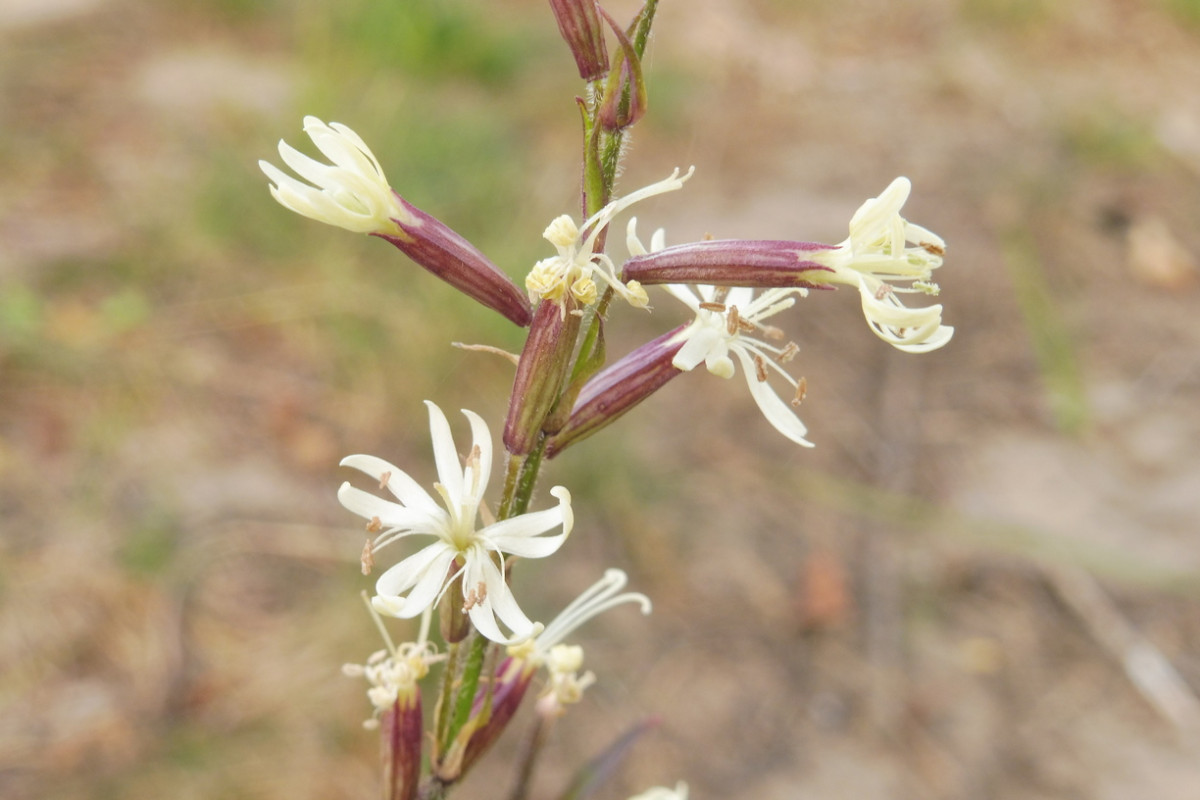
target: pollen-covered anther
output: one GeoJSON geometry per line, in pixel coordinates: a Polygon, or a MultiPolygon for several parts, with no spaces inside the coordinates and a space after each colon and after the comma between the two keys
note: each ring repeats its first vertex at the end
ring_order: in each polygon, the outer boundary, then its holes
{"type": "Polygon", "coordinates": [[[470,589],[465,598],[462,612],[467,613],[474,607],[483,603],[487,596],[487,588],[486,583],[481,581],[474,588],[470,589]]]}
{"type": "Polygon", "coordinates": [[[801,377],[797,383],[793,399],[791,401],[791,405],[798,408],[805,398],[807,394],[807,380],[805,377],[801,377]]]}
{"type": "Polygon", "coordinates": [[[365,576],[370,574],[374,565],[373,542],[370,538],[365,543],[360,557],[362,574],[365,576]]]}
{"type": "Polygon", "coordinates": [[[761,355],[755,354],[754,357],[754,362],[756,377],[759,382],[764,382],[768,379],[767,362],[761,355]]]}
{"type": "Polygon", "coordinates": [[[918,245],[927,252],[936,256],[944,256],[945,252],[945,248],[943,245],[931,242],[922,242],[918,245]]]}
{"type": "Polygon", "coordinates": [[[727,307],[723,303],[715,302],[699,302],[699,308],[704,310],[723,314],[727,311],[727,307]]]}
{"type": "Polygon", "coordinates": [[[876,289],[874,294],[875,300],[882,300],[886,297],[894,295],[894,289],[889,284],[883,283],[876,289]]]}
{"type": "Polygon", "coordinates": [[[381,474],[379,481],[379,488],[382,489],[387,488],[388,483],[390,480],[392,474],[391,471],[386,471],[381,474]]]}
{"type": "Polygon", "coordinates": [[[365,530],[370,533],[376,533],[383,529],[383,525],[381,519],[377,516],[373,516],[365,526],[365,530]]]}
{"type": "MultiPolygon", "coordinates": [[[[726,328],[728,335],[733,336],[745,330],[743,327],[743,322],[736,306],[729,308],[727,315],[727,323],[726,328]]],[[[753,330],[753,326],[751,326],[750,330],[753,330]]]]}
{"type": "Polygon", "coordinates": [[[787,363],[794,359],[800,350],[799,345],[793,341],[789,341],[782,349],[775,359],[780,363],[787,363]]]}

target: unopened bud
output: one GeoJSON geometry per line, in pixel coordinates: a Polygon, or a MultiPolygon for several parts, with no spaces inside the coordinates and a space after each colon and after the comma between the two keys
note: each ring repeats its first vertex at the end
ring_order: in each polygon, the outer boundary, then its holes
{"type": "Polygon", "coordinates": [[[606,83],[604,101],[598,112],[598,121],[605,130],[616,132],[631,126],[645,114],[648,103],[647,93],[642,70],[641,59],[629,37],[605,11],[601,10],[617,38],[620,45],[616,65],[606,83]]]}
{"type": "Polygon", "coordinates": [[[423,723],[420,692],[414,690],[401,694],[393,706],[382,714],[380,721],[381,762],[383,769],[384,791],[383,795],[386,800],[412,800],[416,798],[422,758],[423,723]]]}
{"type": "Polygon", "coordinates": [[[602,25],[597,12],[596,0],[549,0],[562,36],[567,43],[576,61],[581,78],[589,82],[608,73],[609,63],[602,25]]]}
{"type": "Polygon", "coordinates": [[[562,390],[580,325],[580,317],[574,312],[575,302],[568,294],[561,303],[545,300],[536,307],[528,336],[517,367],[503,438],[507,450],[514,455],[526,455],[534,449],[544,422],[552,410],[562,390]]]}

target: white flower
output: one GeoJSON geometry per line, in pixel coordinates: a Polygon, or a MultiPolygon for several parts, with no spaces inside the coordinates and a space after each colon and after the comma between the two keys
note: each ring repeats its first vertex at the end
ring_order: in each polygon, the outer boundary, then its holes
{"type": "Polygon", "coordinates": [[[582,593],[568,605],[541,631],[531,639],[513,645],[508,648],[509,655],[540,666],[550,658],[553,648],[562,643],[566,637],[592,618],[616,606],[631,602],[640,605],[643,615],[651,613],[651,601],[643,594],[633,592],[618,594],[627,582],[627,574],[619,569],[612,568],[607,570],[602,578],[582,593]]]}
{"type": "Polygon", "coordinates": [[[875,334],[904,352],[925,352],[944,346],[953,335],[953,328],[941,324],[941,304],[911,310],[902,304],[896,294],[917,292],[936,296],[939,287],[931,281],[933,270],[942,265],[945,242],[934,233],[907,221],[899,214],[912,189],[908,178],[899,177],[878,197],[867,200],[853,216],[849,226],[849,238],[835,249],[810,254],[811,258],[833,269],[834,273],[820,273],[820,280],[854,286],[859,290],[865,316],[875,334]],[[907,282],[907,287],[896,286],[896,282],[907,282]]]}
{"type": "Polygon", "coordinates": [[[547,299],[561,303],[568,292],[582,305],[595,304],[599,294],[596,278],[637,308],[648,305],[648,297],[643,287],[635,281],[624,283],[618,278],[616,266],[606,254],[593,252],[597,239],[617,214],[633,204],[656,195],[680,189],[694,172],[694,167],[681,177],[677,168],[665,179],[643,188],[610,203],[592,216],[580,227],[566,214],[552,221],[542,235],[557,248],[558,255],[537,262],[525,280],[531,300],[547,299]]]}
{"type": "Polygon", "coordinates": [[[597,680],[591,671],[578,675],[583,665],[583,647],[563,644],[563,640],[590,619],[614,607],[627,603],[637,603],[645,616],[653,609],[650,600],[643,594],[634,592],[620,593],[628,581],[626,573],[618,569],[608,569],[602,578],[582,593],[561,612],[540,632],[531,638],[509,647],[507,652],[519,665],[518,669],[527,674],[544,665],[550,674],[549,683],[539,703],[539,710],[548,715],[560,714],[564,706],[579,702],[584,690],[597,680]]]}
{"type": "Polygon", "coordinates": [[[402,233],[393,219],[408,220],[409,216],[390,187],[378,161],[364,142],[352,129],[339,123],[326,124],[314,116],[305,116],[303,128],[320,151],[333,164],[324,164],[305,155],[281,140],[278,149],[284,162],[309,183],[297,180],[270,163],[260,160],[258,165],[273,183],[270,190],[275,199],[284,206],[304,216],[358,233],[382,233],[397,235],[402,233]]]}
{"type": "Polygon", "coordinates": [[[752,396],[769,423],[785,437],[803,446],[813,446],[805,437],[807,428],[793,410],[803,398],[805,383],[792,377],[781,365],[791,360],[800,349],[792,342],[777,347],[765,340],[782,341],[783,335],[779,329],[763,324],[764,320],[795,304],[795,296],[804,297],[808,291],[802,288],[778,288],[765,290],[755,298],[755,289],[742,287],[730,289],[704,286],[665,285],[666,289],[696,312],[695,320],[678,335],[684,343],[674,358],[673,365],[682,371],[690,371],[703,362],[710,373],[730,379],[736,372],[733,356],[740,364],[752,396]],[[772,373],[783,378],[795,390],[790,402],[780,398],[767,379],[772,373]]]}
{"type": "Polygon", "coordinates": [[[486,423],[475,413],[463,410],[471,425],[474,443],[465,465],[461,466],[446,417],[435,404],[427,402],[439,482],[434,485],[442,505],[400,469],[381,459],[366,455],[353,455],[340,462],[374,477],[396,497],[399,503],[383,499],[344,483],[337,494],[344,507],[369,520],[367,530],[379,533],[364,555],[364,567],[380,548],[415,534],[434,537],[435,541],[388,569],[377,581],[373,606],[384,615],[411,619],[438,601],[449,584],[461,578],[466,611],[475,627],[488,639],[507,644],[526,639],[541,629],[522,613],[504,577],[504,558],[509,555],[527,558],[542,558],[556,552],[572,530],[573,518],[568,489],[557,485],[549,492],[560,501],[556,508],[533,512],[478,527],[480,507],[488,481],[492,457],[492,439],[486,423]],[[501,633],[497,618],[513,633],[507,637],[501,633]],[[562,532],[554,536],[541,535],[560,527],[562,532]]]}
{"type": "Polygon", "coordinates": [[[655,787],[628,799],[631,800],[687,800],[688,794],[688,788],[686,783],[679,781],[674,789],[663,787],[655,787]]]}

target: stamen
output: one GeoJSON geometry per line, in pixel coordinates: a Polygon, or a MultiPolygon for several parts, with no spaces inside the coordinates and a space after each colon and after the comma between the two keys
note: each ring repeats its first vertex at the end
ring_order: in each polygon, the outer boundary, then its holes
{"type": "Polygon", "coordinates": [[[736,336],[742,329],[742,322],[737,307],[729,307],[727,318],[727,332],[729,336],[736,336]]]}
{"type": "Polygon", "coordinates": [[[365,528],[368,533],[376,533],[383,529],[383,525],[381,519],[377,516],[373,516],[367,524],[365,528]]]}
{"type": "Polygon", "coordinates": [[[789,362],[800,352],[800,346],[793,341],[789,341],[782,349],[778,355],[776,360],[780,363],[785,363],[789,362]]]}
{"type": "Polygon", "coordinates": [[[480,581],[477,586],[469,590],[464,599],[464,604],[462,608],[462,613],[467,613],[473,608],[482,604],[486,598],[487,594],[487,587],[485,582],[480,581]]]}
{"type": "Polygon", "coordinates": [[[875,291],[874,296],[876,300],[882,300],[886,297],[893,295],[894,293],[893,287],[885,283],[882,283],[879,288],[875,291]]]}
{"type": "Polygon", "coordinates": [[[766,382],[768,375],[766,361],[762,356],[755,354],[754,361],[756,377],[759,382],[766,382]]]}
{"type": "Polygon", "coordinates": [[[380,477],[379,488],[382,489],[386,489],[392,475],[391,471],[384,471],[380,477]]]}
{"type": "Polygon", "coordinates": [[[710,302],[702,302],[698,305],[700,309],[724,314],[727,310],[727,306],[722,303],[710,302]]]}
{"type": "Polygon", "coordinates": [[[371,539],[367,539],[365,543],[360,557],[362,574],[365,576],[370,574],[374,566],[373,549],[373,544],[371,539]]]}
{"type": "Polygon", "coordinates": [[[464,466],[469,468],[478,466],[481,460],[481,447],[477,444],[473,444],[472,448],[468,455],[464,461],[464,466]]]}
{"type": "Polygon", "coordinates": [[[797,384],[795,393],[790,405],[794,407],[799,407],[799,406],[805,398],[807,393],[807,381],[805,377],[801,377],[797,384]]]}
{"type": "Polygon", "coordinates": [[[920,242],[919,246],[931,254],[937,256],[944,256],[945,252],[944,246],[930,242],[920,242]]]}

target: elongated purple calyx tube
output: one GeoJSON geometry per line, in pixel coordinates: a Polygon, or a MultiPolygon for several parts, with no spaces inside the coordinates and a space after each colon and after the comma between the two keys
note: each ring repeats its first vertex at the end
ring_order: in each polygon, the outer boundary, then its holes
{"type": "Polygon", "coordinates": [[[682,325],[641,346],[597,374],[582,389],[565,426],[549,440],[546,453],[548,458],[552,458],[570,445],[591,435],[614,421],[659,389],[682,371],[671,363],[684,342],[680,335],[689,325],[682,325]]]}
{"type": "Polygon", "coordinates": [[[412,691],[401,695],[390,709],[384,712],[380,719],[381,762],[383,767],[383,797],[387,800],[415,800],[420,775],[423,726],[420,692],[412,691]]]}
{"type": "Polygon", "coordinates": [[[419,265],[482,304],[500,313],[515,324],[524,327],[530,324],[533,310],[526,294],[501,270],[465,239],[436,218],[422,211],[397,195],[397,201],[406,213],[403,217],[392,218],[401,231],[395,234],[381,232],[373,234],[392,243],[419,265]]]}
{"type": "Polygon", "coordinates": [[[815,289],[833,288],[822,280],[822,273],[833,272],[830,268],[812,259],[809,254],[837,250],[835,246],[818,243],[774,240],[707,240],[663,248],[655,252],[634,256],[623,264],[621,278],[626,281],[635,280],[644,285],[679,283],[761,288],[800,287],[815,289]]]}
{"type": "Polygon", "coordinates": [[[519,360],[502,440],[512,455],[526,455],[536,447],[542,426],[553,409],[563,388],[580,325],[580,316],[572,312],[577,308],[573,298],[567,296],[562,304],[544,299],[536,308],[529,334],[519,360]]]}

